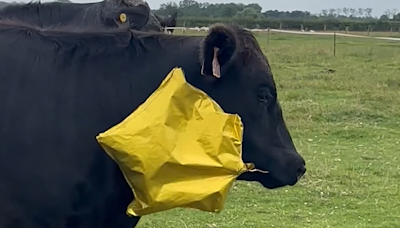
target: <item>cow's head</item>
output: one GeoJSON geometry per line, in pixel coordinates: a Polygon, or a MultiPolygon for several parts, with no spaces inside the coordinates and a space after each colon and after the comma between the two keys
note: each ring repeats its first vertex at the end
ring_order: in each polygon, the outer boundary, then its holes
{"type": "Polygon", "coordinates": [[[110,27],[115,27],[128,28],[137,30],[141,30],[147,23],[149,19],[150,15],[150,9],[147,3],[138,1],[137,4],[135,4],[128,0],[109,0],[106,1],[102,10],[102,19],[105,24],[110,27]]]}
{"type": "Polygon", "coordinates": [[[178,13],[179,12],[174,12],[174,13],[168,16],[169,17],[175,19],[177,19],[178,13]]]}
{"type": "Polygon", "coordinates": [[[163,23],[167,26],[169,27],[173,27],[176,26],[176,22],[178,14],[178,12],[176,12],[174,13],[170,15],[169,15],[163,19],[163,23]]]}
{"type": "Polygon", "coordinates": [[[256,168],[270,172],[268,174],[262,173],[246,173],[240,176],[239,179],[259,182],[267,188],[275,188],[287,185],[295,185],[305,172],[305,161],[297,152],[284,121],[281,108],[277,98],[276,86],[267,60],[254,37],[250,32],[234,26],[217,25],[212,28],[204,40],[201,48],[202,78],[193,82],[217,101],[226,112],[239,114],[244,124],[243,149],[243,161],[255,163],[256,168]]]}

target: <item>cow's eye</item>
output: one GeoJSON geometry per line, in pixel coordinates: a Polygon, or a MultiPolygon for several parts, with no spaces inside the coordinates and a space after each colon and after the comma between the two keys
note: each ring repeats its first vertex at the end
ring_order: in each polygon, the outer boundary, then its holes
{"type": "Polygon", "coordinates": [[[268,90],[264,88],[262,89],[260,89],[258,93],[258,97],[260,101],[264,103],[268,103],[268,102],[270,95],[268,90]]]}

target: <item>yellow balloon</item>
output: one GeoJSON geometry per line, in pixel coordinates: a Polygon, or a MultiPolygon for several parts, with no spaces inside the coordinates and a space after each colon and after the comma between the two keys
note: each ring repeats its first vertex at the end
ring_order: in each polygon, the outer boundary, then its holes
{"type": "Polygon", "coordinates": [[[242,144],[243,126],[240,115],[225,113],[215,101],[204,92],[188,83],[181,68],[175,67],[166,77],[155,92],[123,121],[97,136],[97,140],[104,150],[119,166],[133,192],[135,199],[128,205],[126,213],[130,216],[141,216],[177,208],[192,208],[204,211],[217,213],[223,210],[230,189],[233,183],[239,175],[245,172],[256,172],[254,164],[245,164],[242,160],[242,144]]]}

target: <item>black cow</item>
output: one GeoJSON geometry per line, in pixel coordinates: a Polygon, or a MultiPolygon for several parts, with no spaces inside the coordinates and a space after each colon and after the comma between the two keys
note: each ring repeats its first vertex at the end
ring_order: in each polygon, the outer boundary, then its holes
{"type": "Polygon", "coordinates": [[[7,6],[0,10],[0,20],[11,19],[15,19],[35,24],[41,27],[50,26],[82,26],[114,28],[117,27],[129,27],[132,29],[147,31],[155,31],[162,32],[162,28],[160,23],[156,17],[150,13],[150,9],[147,3],[136,0],[107,0],[102,2],[81,4],[77,3],[66,3],[56,2],[42,3],[38,2],[25,4],[15,4],[7,6]],[[126,16],[126,22],[122,21],[120,16],[123,12],[126,16]],[[148,14],[147,18],[142,16],[148,14]]]}
{"type": "Polygon", "coordinates": [[[139,221],[139,217],[128,217],[125,212],[128,204],[133,198],[132,192],[116,164],[101,148],[94,137],[120,122],[145,101],[174,67],[183,67],[188,82],[204,91],[217,101],[226,112],[239,114],[244,124],[243,161],[255,163],[256,167],[270,173],[248,173],[240,176],[240,180],[257,181],[267,188],[273,189],[288,185],[294,185],[305,172],[305,162],[296,150],[282,116],[282,111],[277,99],[277,91],[269,65],[256,40],[250,32],[235,26],[215,25],[206,37],[196,36],[172,36],[164,34],[121,29],[43,28],[14,21],[0,21],[0,222],[0,228],[131,228],[139,221]]]}
{"type": "MultiPolygon", "coordinates": [[[[168,17],[163,17],[156,15],[155,16],[160,23],[164,31],[166,27],[176,27],[177,21],[176,22],[178,13],[176,12],[171,15],[166,16],[168,17]]],[[[174,29],[167,29],[167,32],[173,35],[174,29]]]]}

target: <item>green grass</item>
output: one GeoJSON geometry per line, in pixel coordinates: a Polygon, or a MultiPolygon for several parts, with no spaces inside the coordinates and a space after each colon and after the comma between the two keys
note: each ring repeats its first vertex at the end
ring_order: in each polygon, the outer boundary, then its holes
{"type": "Polygon", "coordinates": [[[266,35],[261,33],[257,37],[271,64],[278,90],[278,94],[288,126],[296,146],[307,162],[308,173],[296,186],[272,190],[263,189],[256,183],[236,182],[230,193],[224,211],[219,214],[208,213],[187,209],[176,209],[143,217],[139,228],[206,228],[210,227],[239,228],[265,228],[269,227],[290,228],[306,227],[313,228],[345,227],[352,228],[396,228],[400,226],[400,42],[381,41],[338,37],[336,56],[333,56],[333,46],[331,37],[277,34],[271,34],[268,47],[266,35]]]}

